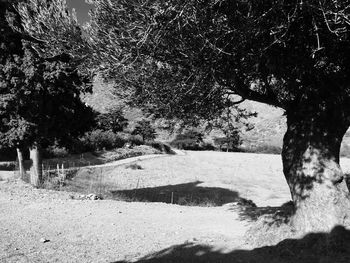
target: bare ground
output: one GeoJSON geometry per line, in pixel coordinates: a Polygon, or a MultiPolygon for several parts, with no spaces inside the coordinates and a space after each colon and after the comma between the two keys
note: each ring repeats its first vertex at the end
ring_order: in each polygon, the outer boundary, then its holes
{"type": "MultiPolygon", "coordinates": [[[[128,262],[132,261],[143,262],[295,262],[298,245],[281,247],[276,257],[275,248],[247,250],[241,250],[245,247],[242,237],[252,223],[252,215],[239,213],[235,203],[226,203],[216,207],[190,207],[160,203],[122,202],[110,200],[73,200],[78,193],[60,192],[36,189],[19,181],[0,181],[0,262],[128,262]]],[[[190,152],[185,156],[176,156],[138,161],[143,170],[132,170],[119,167],[106,172],[106,182],[113,179],[117,181],[120,189],[131,190],[135,187],[135,181],[142,181],[141,188],[153,188],[197,182],[196,187],[218,189],[235,192],[237,196],[254,201],[259,207],[254,211],[264,211],[271,206],[279,206],[289,200],[289,192],[282,175],[279,156],[248,154],[204,152],[198,153],[190,152]]],[[[319,262],[308,254],[305,261],[297,262],[319,262]]],[[[350,166],[348,160],[343,160],[343,167],[347,170],[350,166]]],[[[325,262],[350,262],[342,257],[345,261],[322,261],[325,262]]]]}

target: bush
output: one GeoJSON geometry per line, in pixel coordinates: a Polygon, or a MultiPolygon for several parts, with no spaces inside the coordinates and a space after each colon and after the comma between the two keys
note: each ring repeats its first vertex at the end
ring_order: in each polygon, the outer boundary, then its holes
{"type": "Polygon", "coordinates": [[[215,138],[214,141],[215,145],[221,150],[234,151],[236,151],[239,144],[240,144],[240,140],[239,136],[235,136],[231,137],[223,137],[215,138]]]}
{"type": "Polygon", "coordinates": [[[251,153],[256,153],[273,154],[281,154],[282,150],[283,149],[279,146],[271,145],[267,144],[263,144],[261,145],[253,146],[245,148],[239,148],[239,151],[251,153]]]}
{"type": "Polygon", "coordinates": [[[17,163],[15,162],[1,162],[0,165],[0,170],[3,171],[14,171],[17,167],[17,163]]]}
{"type": "Polygon", "coordinates": [[[146,141],[146,145],[148,145],[163,153],[171,154],[175,154],[175,153],[171,148],[170,146],[161,142],[152,141],[148,141],[147,143],[146,141]]]}
{"type": "Polygon", "coordinates": [[[141,136],[143,142],[145,142],[147,140],[154,140],[156,137],[156,132],[154,128],[152,126],[150,122],[151,121],[145,120],[140,120],[142,121],[138,121],[135,128],[132,133],[132,135],[137,135],[141,136]]]}
{"type": "Polygon", "coordinates": [[[81,140],[82,144],[85,146],[84,148],[89,151],[97,151],[105,149],[108,150],[123,147],[126,142],[124,138],[120,136],[119,136],[111,131],[95,130],[93,131],[85,134],[85,135],[81,140]]]}
{"type": "Polygon", "coordinates": [[[130,135],[127,141],[129,143],[133,146],[139,146],[144,144],[142,137],[139,135],[130,135]]]}
{"type": "Polygon", "coordinates": [[[185,133],[178,134],[174,140],[170,143],[170,145],[176,148],[186,150],[205,150],[205,149],[208,145],[203,142],[203,133],[200,132],[194,129],[191,129],[184,132],[185,133]]]}
{"type": "Polygon", "coordinates": [[[176,139],[171,142],[170,141],[170,145],[176,148],[186,150],[199,151],[210,150],[214,150],[216,149],[212,144],[205,142],[199,142],[193,139],[186,139],[178,140],[176,139]]]}
{"type": "Polygon", "coordinates": [[[104,131],[111,131],[114,133],[120,132],[124,130],[128,125],[128,120],[125,118],[121,109],[113,109],[108,112],[109,113],[104,113],[100,114],[96,117],[97,121],[97,128],[104,131]]]}
{"type": "Polygon", "coordinates": [[[203,137],[204,137],[203,133],[195,129],[191,129],[187,130],[183,133],[177,135],[175,139],[176,140],[180,141],[185,140],[191,140],[196,142],[199,143],[203,142],[203,137]]]}
{"type": "Polygon", "coordinates": [[[131,149],[127,149],[123,148],[115,149],[114,151],[105,153],[104,157],[106,161],[106,162],[110,162],[123,159],[140,156],[154,154],[160,154],[161,152],[149,146],[143,145],[139,146],[137,146],[131,149]]]}
{"type": "Polygon", "coordinates": [[[57,145],[51,145],[53,146],[49,146],[43,150],[43,157],[46,158],[60,158],[67,157],[69,153],[67,149],[65,147],[61,147],[57,145]]]}

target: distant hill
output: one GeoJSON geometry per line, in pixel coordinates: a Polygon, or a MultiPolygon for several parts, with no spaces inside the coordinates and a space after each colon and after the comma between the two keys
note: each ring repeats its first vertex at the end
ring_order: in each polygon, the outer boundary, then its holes
{"type": "Polygon", "coordinates": [[[261,145],[269,145],[277,147],[282,147],[283,137],[286,130],[286,118],[283,114],[285,112],[281,109],[264,104],[251,101],[246,101],[241,104],[240,107],[245,108],[253,112],[257,112],[257,117],[253,117],[248,120],[254,125],[254,129],[253,129],[242,134],[243,146],[250,147],[255,147],[261,145]]]}
{"type": "MultiPolygon", "coordinates": [[[[257,117],[250,118],[249,121],[256,127],[250,131],[246,132],[242,135],[243,142],[243,146],[249,147],[251,146],[268,145],[276,147],[282,147],[283,141],[283,137],[285,133],[287,128],[286,121],[286,117],[284,114],[284,110],[264,104],[256,102],[249,101],[242,103],[241,107],[257,112],[257,117]]],[[[342,143],[341,152],[342,157],[350,157],[350,128],[345,135],[342,143]]]]}
{"type": "MultiPolygon", "coordinates": [[[[254,129],[242,132],[242,148],[259,148],[267,146],[267,147],[282,148],[283,138],[284,134],[286,131],[286,116],[284,116],[284,110],[264,104],[252,101],[245,101],[239,106],[257,114],[257,117],[253,117],[248,120],[254,125],[254,129]]],[[[140,109],[127,107],[122,99],[115,94],[113,84],[107,84],[98,78],[93,85],[93,94],[88,94],[83,97],[83,100],[89,105],[99,112],[106,112],[109,108],[118,107],[123,108],[124,113],[130,124],[128,129],[132,129],[135,123],[144,117],[140,109]]],[[[342,148],[342,156],[350,156],[350,129],[344,137],[342,148]]],[[[159,139],[165,141],[173,139],[176,136],[158,128],[159,139]]],[[[205,137],[210,140],[215,137],[220,133],[214,132],[205,137]]],[[[162,123],[159,120],[157,124],[162,123]]]]}
{"type": "Polygon", "coordinates": [[[125,118],[129,119],[129,127],[132,129],[136,122],[144,117],[140,109],[128,107],[125,103],[123,99],[114,92],[114,85],[103,82],[101,79],[97,78],[94,83],[93,90],[92,94],[85,94],[82,98],[84,102],[90,106],[96,111],[102,113],[106,113],[109,109],[114,108],[120,108],[123,110],[125,118]]]}

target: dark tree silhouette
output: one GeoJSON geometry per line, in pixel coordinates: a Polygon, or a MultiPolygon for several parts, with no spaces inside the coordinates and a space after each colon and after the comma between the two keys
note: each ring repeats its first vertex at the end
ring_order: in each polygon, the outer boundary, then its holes
{"type": "Polygon", "coordinates": [[[144,119],[137,122],[135,128],[132,132],[133,135],[139,135],[142,137],[142,141],[145,142],[147,140],[154,140],[156,137],[156,132],[150,121],[144,119]]]}
{"type": "MultiPolygon", "coordinates": [[[[144,101],[153,103],[162,115],[184,118],[189,116],[211,118],[236,99],[232,94],[238,95],[242,98],[270,104],[285,110],[288,128],[285,135],[282,155],[285,176],[290,188],[296,210],[292,222],[295,228],[302,231],[329,231],[336,225],[349,224],[350,203],[349,194],[339,162],[339,149],[343,136],[350,124],[350,26],[349,1],[294,0],[290,1],[252,0],[168,0],[101,1],[95,0],[96,7],[89,30],[96,49],[96,55],[104,65],[111,65],[114,70],[126,73],[129,83],[141,94],[144,101]]],[[[123,80],[121,74],[116,73],[116,77],[123,80]]]]}
{"type": "Polygon", "coordinates": [[[123,131],[128,125],[128,121],[124,116],[123,112],[121,108],[115,108],[108,110],[108,112],[99,114],[96,118],[97,120],[97,127],[102,130],[106,131],[110,131],[114,132],[114,133],[123,131]]]}
{"type": "MultiPolygon", "coordinates": [[[[1,3],[0,21],[1,31],[5,33],[0,38],[0,92],[1,96],[0,107],[1,124],[0,135],[1,143],[17,148],[21,171],[23,174],[23,167],[21,163],[23,149],[29,148],[32,162],[31,175],[31,183],[36,186],[40,186],[42,179],[40,149],[42,145],[49,144],[54,142],[63,143],[70,139],[70,137],[79,135],[89,128],[92,118],[92,110],[81,101],[79,96],[81,92],[87,91],[91,88],[89,76],[81,73],[78,67],[79,63],[72,57],[61,50],[62,56],[46,52],[54,42],[49,42],[48,38],[44,40],[30,34],[31,20],[26,20],[25,13],[30,12],[26,8],[39,1],[30,1],[18,5],[13,1],[1,3]]],[[[47,2],[30,13],[32,21],[45,9],[49,15],[53,10],[47,2]]],[[[54,4],[59,6],[62,15],[59,19],[70,18],[61,0],[54,4]]],[[[44,26],[52,29],[52,25],[48,23],[44,26]]],[[[54,50],[59,51],[56,45],[50,52],[54,50]]],[[[60,27],[53,27],[59,32],[60,27]]],[[[60,15],[55,12],[56,17],[60,15]]]]}

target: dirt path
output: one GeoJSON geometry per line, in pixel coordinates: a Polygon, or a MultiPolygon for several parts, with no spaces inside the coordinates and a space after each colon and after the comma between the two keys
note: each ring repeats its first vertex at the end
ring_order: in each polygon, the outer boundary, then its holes
{"type": "Polygon", "coordinates": [[[237,214],[223,207],[213,208],[187,207],[157,203],[128,203],[104,200],[100,201],[86,201],[72,200],[68,193],[33,189],[33,188],[20,182],[0,182],[0,262],[113,262],[121,260],[129,260],[176,245],[186,243],[195,243],[208,244],[217,248],[230,250],[238,245],[241,238],[247,228],[246,223],[239,221],[237,214]],[[51,241],[45,243],[40,242],[41,237],[51,241]]]}

